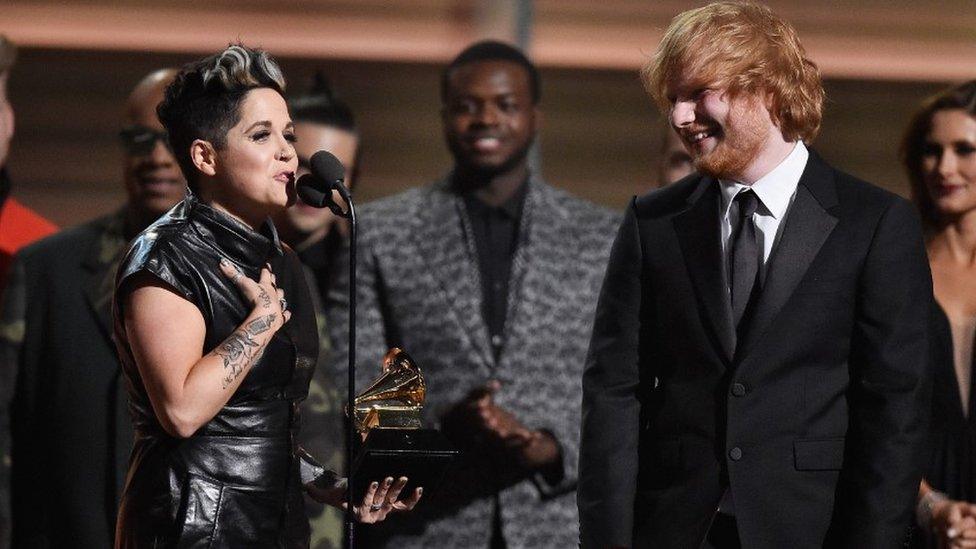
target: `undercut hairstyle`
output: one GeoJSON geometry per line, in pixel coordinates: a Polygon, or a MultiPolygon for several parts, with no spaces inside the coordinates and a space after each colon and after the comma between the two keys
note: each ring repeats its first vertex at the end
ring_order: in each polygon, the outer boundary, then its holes
{"type": "Polygon", "coordinates": [[[744,94],[760,94],[767,98],[771,118],[788,141],[802,140],[809,145],[819,133],[825,95],[818,67],[807,56],[793,27],[765,6],[749,2],[717,2],[681,13],[673,19],[654,55],[642,68],[641,77],[649,93],[666,113],[671,108],[671,100],[667,95],[667,84],[671,81],[680,81],[695,88],[720,88],[726,90],[731,98],[744,94]]]}
{"type": "Polygon", "coordinates": [[[221,52],[185,65],[165,92],[164,98],[157,108],[157,115],[167,131],[170,145],[191,190],[198,193],[198,174],[190,156],[191,144],[197,139],[208,141],[217,151],[226,146],[227,132],[240,121],[240,105],[250,89],[269,88],[284,96],[285,81],[280,68],[267,52],[238,45],[231,45],[221,52]]]}
{"type": "Polygon", "coordinates": [[[971,80],[938,93],[926,99],[912,117],[902,140],[900,155],[909,178],[911,197],[918,210],[925,229],[929,231],[936,229],[940,223],[938,214],[926,188],[922,164],[926,151],[927,138],[932,129],[932,121],[935,114],[941,111],[959,110],[976,119],[976,80],[971,80]]]}
{"type": "Polygon", "coordinates": [[[354,114],[349,106],[336,95],[328,79],[321,71],[315,75],[312,87],[307,93],[291,98],[287,101],[290,114],[294,122],[311,122],[337,128],[354,133],[357,131],[354,114]]]}
{"type": "Polygon", "coordinates": [[[17,55],[17,48],[14,43],[9,40],[5,35],[0,34],[0,77],[6,74],[11,70],[15,63],[17,55]]]}
{"type": "Polygon", "coordinates": [[[540,79],[537,68],[520,50],[508,44],[492,40],[488,40],[475,43],[468,47],[459,54],[446,66],[441,75],[441,101],[446,104],[447,100],[451,75],[457,69],[463,66],[479,62],[494,61],[503,61],[512,62],[524,67],[529,76],[530,92],[533,105],[537,105],[541,99],[540,79]]]}

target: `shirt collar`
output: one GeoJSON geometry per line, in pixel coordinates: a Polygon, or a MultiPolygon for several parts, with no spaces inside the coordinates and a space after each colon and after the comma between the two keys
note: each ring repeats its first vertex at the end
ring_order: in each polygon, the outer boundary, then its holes
{"type": "Polygon", "coordinates": [[[475,196],[473,192],[468,192],[463,194],[464,199],[469,209],[482,213],[486,213],[492,211],[496,211],[514,220],[520,219],[528,189],[528,179],[520,185],[512,196],[504,203],[496,207],[490,206],[475,196]]]}
{"type": "Polygon", "coordinates": [[[200,201],[192,194],[188,194],[184,201],[194,212],[193,225],[203,238],[216,246],[236,262],[258,268],[273,257],[282,255],[283,251],[277,232],[269,217],[256,232],[248,226],[224,212],[200,201]]]}
{"type": "Polygon", "coordinates": [[[777,219],[781,219],[785,214],[795,193],[809,156],[809,151],[802,142],[797,142],[790,154],[778,165],[772,170],[753,184],[749,186],[730,180],[720,180],[723,216],[727,215],[732,201],[736,194],[746,188],[751,188],[757,195],[766,213],[777,219]]]}

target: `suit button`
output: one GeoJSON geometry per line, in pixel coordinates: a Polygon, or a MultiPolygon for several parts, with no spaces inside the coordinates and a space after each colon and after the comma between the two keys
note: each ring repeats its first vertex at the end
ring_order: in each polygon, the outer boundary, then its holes
{"type": "Polygon", "coordinates": [[[731,392],[733,396],[740,397],[745,396],[747,392],[746,388],[743,384],[739,383],[734,383],[731,388],[731,392]]]}
{"type": "Polygon", "coordinates": [[[739,461],[742,457],[742,450],[738,447],[733,447],[729,452],[729,457],[734,461],[739,461]]]}

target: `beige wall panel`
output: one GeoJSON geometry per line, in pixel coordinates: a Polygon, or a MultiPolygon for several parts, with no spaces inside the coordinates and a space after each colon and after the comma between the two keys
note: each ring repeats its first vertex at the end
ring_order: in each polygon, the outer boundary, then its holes
{"type": "MultiPolygon", "coordinates": [[[[117,51],[72,51],[25,48],[9,85],[19,122],[9,164],[15,180],[14,194],[62,225],[72,225],[121,205],[120,156],[116,143],[120,107],[129,89],[141,76],[158,67],[183,63],[193,56],[117,51]]],[[[631,195],[644,192],[654,182],[654,164],[657,160],[659,116],[642,89],[634,70],[609,70],[550,68],[543,70],[543,107],[545,116],[541,139],[544,172],[552,182],[581,196],[620,209],[631,195]]],[[[439,67],[431,64],[297,59],[283,56],[282,63],[292,91],[304,90],[315,70],[324,69],[358,115],[364,139],[363,171],[357,196],[361,202],[425,182],[444,173],[451,162],[443,144],[439,119],[439,67]]],[[[915,103],[944,84],[880,81],[828,80],[829,99],[822,134],[815,147],[835,165],[901,193],[906,191],[896,152],[902,130],[915,103]]]]}
{"type": "MultiPolygon", "coordinates": [[[[512,36],[514,7],[519,0],[297,0],[72,0],[4,0],[0,29],[24,45],[53,48],[193,52],[209,51],[235,39],[260,44],[283,56],[423,62],[442,62],[466,43],[483,35],[512,36]]],[[[768,4],[795,24],[812,58],[819,63],[827,76],[844,78],[951,81],[970,77],[976,50],[976,12],[972,0],[768,0],[768,4]]],[[[541,65],[581,68],[634,69],[652,52],[673,15],[705,2],[668,0],[537,0],[530,2],[534,16],[529,51],[541,65]]]]}

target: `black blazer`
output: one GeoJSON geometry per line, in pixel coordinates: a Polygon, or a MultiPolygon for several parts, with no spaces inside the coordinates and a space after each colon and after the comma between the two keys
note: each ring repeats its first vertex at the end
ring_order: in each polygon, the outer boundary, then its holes
{"type": "Polygon", "coordinates": [[[22,344],[0,352],[0,364],[6,376],[16,374],[16,389],[10,409],[12,415],[13,451],[12,507],[14,547],[53,547],[106,548],[112,544],[117,507],[133,437],[119,365],[111,335],[112,325],[111,306],[114,272],[125,243],[123,232],[124,210],[41,240],[19,251],[5,299],[2,322],[23,322],[24,338],[22,344]]]}
{"type": "Polygon", "coordinates": [[[831,168],[812,151],[745,334],[736,342],[720,254],[719,189],[715,179],[696,175],[634,200],[618,233],[601,296],[583,382],[583,416],[578,499],[583,547],[620,546],[698,548],[727,485],[731,489],[742,545],[749,548],[852,547],[899,547],[906,539],[921,471],[920,446],[930,393],[925,374],[928,313],[932,298],[931,281],[918,218],[909,202],[831,168]]]}

